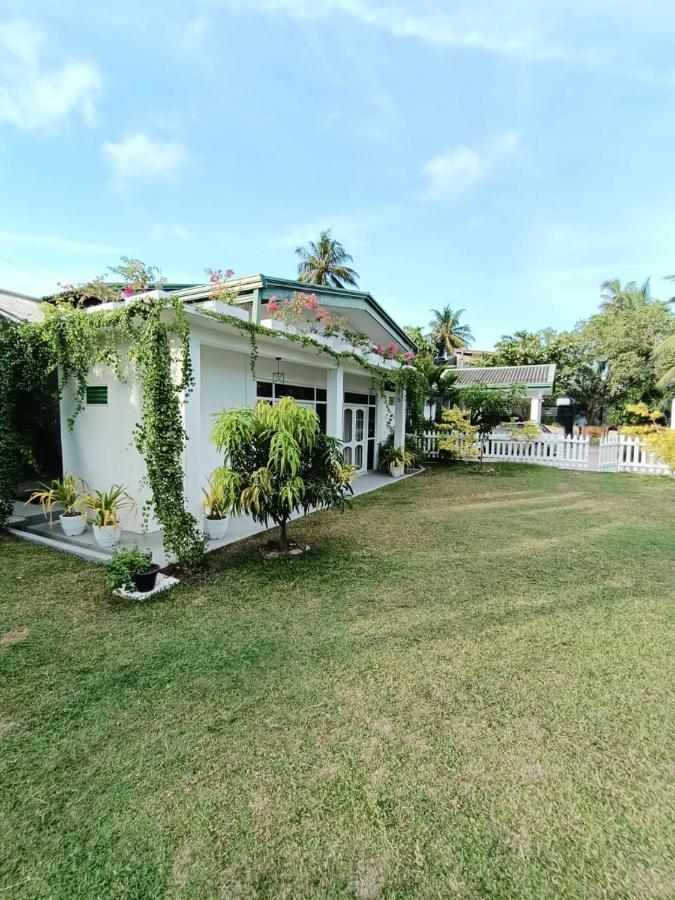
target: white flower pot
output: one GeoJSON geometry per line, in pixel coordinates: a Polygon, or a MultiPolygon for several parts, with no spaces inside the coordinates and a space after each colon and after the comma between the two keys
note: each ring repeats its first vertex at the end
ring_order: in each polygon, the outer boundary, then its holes
{"type": "Polygon", "coordinates": [[[230,516],[219,519],[204,517],[204,524],[205,532],[209,540],[220,540],[226,535],[229,526],[230,516]]]}
{"type": "Polygon", "coordinates": [[[398,466],[390,465],[390,473],[395,479],[404,475],[405,470],[404,466],[398,466]]]}
{"type": "Polygon", "coordinates": [[[77,536],[82,534],[86,527],[86,522],[82,515],[78,515],[70,516],[60,515],[59,520],[64,534],[68,536],[77,536]]]}
{"type": "Polygon", "coordinates": [[[119,543],[121,535],[122,529],[121,525],[115,525],[99,526],[93,523],[92,527],[96,543],[102,549],[111,549],[119,543]]]}

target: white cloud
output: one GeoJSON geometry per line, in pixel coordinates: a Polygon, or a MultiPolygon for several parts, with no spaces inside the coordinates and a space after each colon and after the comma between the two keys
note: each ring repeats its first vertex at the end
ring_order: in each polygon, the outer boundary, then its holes
{"type": "Polygon", "coordinates": [[[463,146],[458,147],[444,154],[438,155],[427,162],[422,171],[423,176],[427,182],[426,199],[452,199],[469,190],[472,186],[488,176],[499,162],[516,151],[519,144],[518,134],[511,131],[491,139],[478,149],[473,149],[463,146]]]}
{"type": "Polygon", "coordinates": [[[588,4],[581,0],[551,0],[545,5],[539,0],[516,0],[506,4],[501,0],[488,0],[448,3],[443,0],[417,0],[414,4],[406,0],[224,0],[227,5],[243,8],[255,7],[269,13],[281,14],[300,21],[316,20],[332,15],[348,16],[363,24],[386,32],[396,37],[411,38],[439,46],[473,48],[495,53],[524,57],[534,60],[559,59],[583,56],[581,52],[561,45],[551,35],[551,23],[564,22],[570,5],[576,2],[580,10],[588,4]]]}
{"type": "Polygon", "coordinates": [[[188,229],[180,225],[169,225],[161,223],[162,224],[155,224],[151,227],[150,234],[154,240],[175,239],[182,240],[190,237],[190,233],[188,229]]]}
{"type": "Polygon", "coordinates": [[[15,20],[0,23],[0,122],[8,122],[23,130],[40,130],[54,128],[71,115],[78,115],[87,123],[93,122],[95,115],[95,104],[101,89],[101,78],[97,67],[91,63],[80,60],[50,66],[46,59],[50,48],[41,29],[25,21],[15,20]]]}
{"type": "Polygon", "coordinates": [[[171,176],[189,157],[186,147],[177,142],[166,142],[150,138],[141,131],[127,136],[117,143],[107,142],[102,146],[102,152],[110,164],[117,179],[122,183],[135,178],[157,177],[164,178],[171,176]]]}

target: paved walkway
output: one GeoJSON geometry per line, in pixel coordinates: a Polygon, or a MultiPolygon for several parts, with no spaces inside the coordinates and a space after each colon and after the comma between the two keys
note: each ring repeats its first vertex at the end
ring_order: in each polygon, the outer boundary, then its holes
{"type": "MultiPolygon", "coordinates": [[[[35,505],[16,503],[14,509],[14,524],[8,530],[18,537],[77,555],[92,562],[105,563],[112,553],[100,549],[95,543],[90,527],[80,536],[73,538],[64,535],[57,520],[51,528],[35,505]]],[[[221,540],[208,542],[207,553],[270,529],[253,521],[248,515],[231,517],[227,535],[221,540]]],[[[170,561],[164,551],[160,531],[142,534],[125,531],[117,548],[137,546],[152,551],[154,561],[163,566],[170,561]]],[[[407,474],[401,479],[394,479],[389,474],[375,471],[363,474],[353,482],[354,497],[392,485],[406,478],[413,477],[417,472],[407,474]]],[[[298,519],[302,514],[292,517],[298,519]]]]}

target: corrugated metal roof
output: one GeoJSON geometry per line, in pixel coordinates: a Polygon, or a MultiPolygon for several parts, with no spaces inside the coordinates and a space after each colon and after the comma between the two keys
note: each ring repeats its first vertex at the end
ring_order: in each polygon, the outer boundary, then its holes
{"type": "Polygon", "coordinates": [[[0,289],[0,317],[19,323],[33,323],[41,321],[43,316],[40,306],[42,301],[34,297],[0,289]]]}
{"type": "Polygon", "coordinates": [[[552,388],[555,379],[556,365],[536,365],[505,367],[467,367],[447,369],[457,375],[456,384],[461,387],[481,383],[497,386],[519,385],[548,387],[552,388]]]}

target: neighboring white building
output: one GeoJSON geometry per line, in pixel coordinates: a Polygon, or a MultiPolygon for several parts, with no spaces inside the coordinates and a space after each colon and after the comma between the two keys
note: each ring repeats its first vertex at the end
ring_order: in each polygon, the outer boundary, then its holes
{"type": "MultiPolygon", "coordinates": [[[[210,284],[171,292],[182,300],[191,330],[190,349],[196,385],[183,406],[187,441],[184,459],[187,508],[197,517],[202,517],[202,489],[209,474],[224,461],[210,439],[214,414],[238,406],[254,406],[258,399],[273,401],[286,394],[316,411],[325,432],[344,441],[344,457],[362,473],[377,466],[377,448],[393,428],[397,445],[403,445],[405,434],[405,395],[378,395],[376,380],[354,359],[337,360],[327,350],[354,350],[342,337],[313,336],[327,348],[304,345],[280,335],[256,334],[255,378],[251,368],[249,333],[205,315],[206,310],[216,311],[278,330],[297,333],[298,329],[273,320],[267,305],[274,295],[281,301],[299,291],[314,292],[328,313],[346,318],[348,330],[364,333],[375,343],[386,345],[395,342],[403,350],[414,350],[413,342],[369,294],[350,290],[336,290],[258,275],[230,281],[227,285],[238,294],[232,306],[209,298],[210,284]]],[[[99,365],[90,372],[86,406],[79,414],[72,432],[66,425],[75,405],[72,390],[66,385],[61,406],[63,470],[83,476],[92,488],[106,489],[113,483],[125,484],[140,506],[149,498],[144,482],[144,462],[133,443],[133,429],[139,419],[139,392],[131,371],[128,380],[121,382],[113,371],[99,365]]],[[[401,364],[372,353],[366,359],[381,370],[396,368],[401,364]]],[[[123,523],[128,531],[141,531],[140,516],[126,518],[123,523]]],[[[88,312],[94,316],[101,307],[92,307],[88,312]]]]}
{"type": "Polygon", "coordinates": [[[540,424],[544,399],[553,395],[556,372],[556,364],[534,365],[499,367],[449,367],[447,371],[456,375],[456,386],[461,389],[480,382],[492,387],[509,388],[520,386],[524,388],[524,399],[530,401],[530,420],[540,424]]]}

